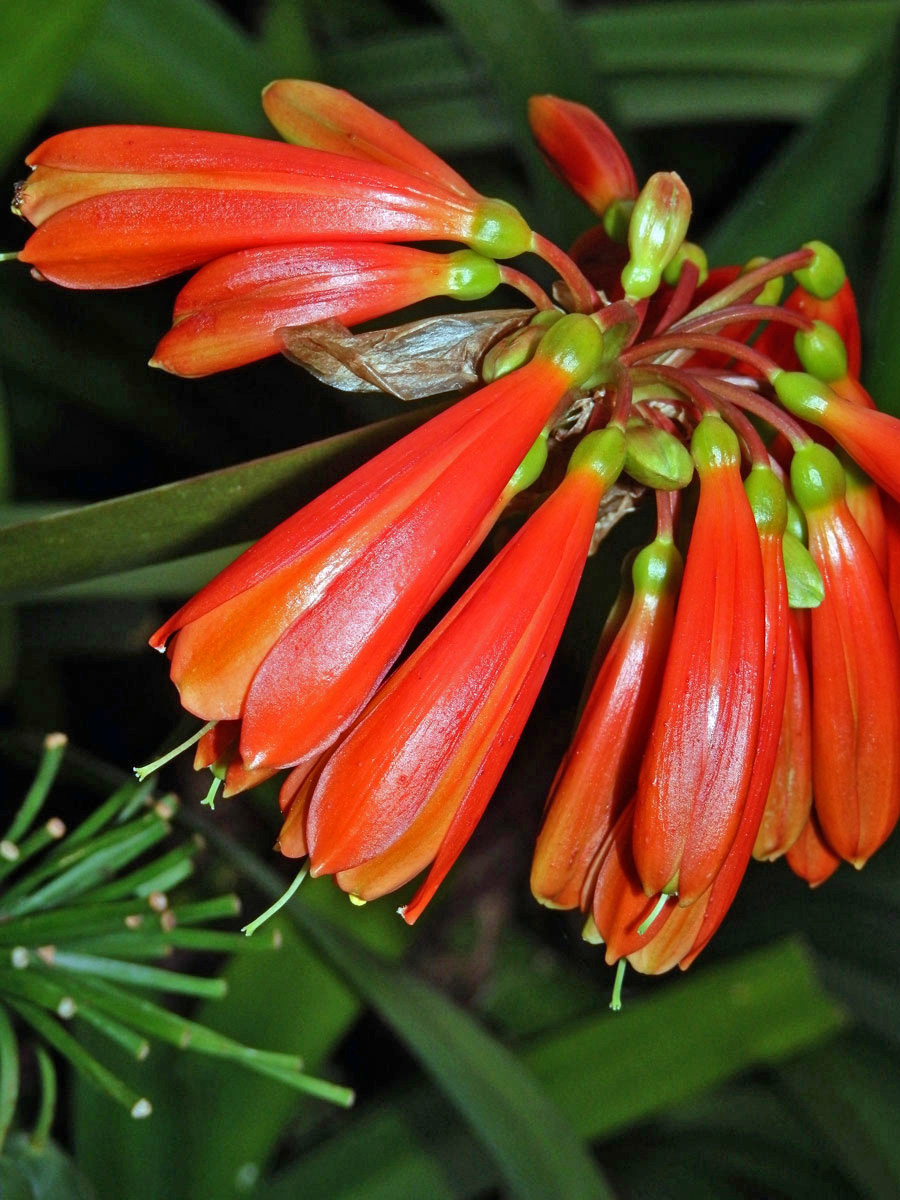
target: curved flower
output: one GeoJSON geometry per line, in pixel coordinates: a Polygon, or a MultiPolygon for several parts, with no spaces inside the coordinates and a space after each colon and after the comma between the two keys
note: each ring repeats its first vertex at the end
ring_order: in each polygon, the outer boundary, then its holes
{"type": "Polygon", "coordinates": [[[835,456],[821,446],[809,445],[796,453],[790,470],[794,494],[803,508],[809,528],[810,549],[825,583],[825,599],[811,614],[811,636],[813,789],[816,815],[829,846],[842,857],[860,867],[885,840],[900,817],[900,642],[883,578],[869,546],[845,505],[843,473],[835,456]]]}
{"type": "Polygon", "coordinates": [[[634,820],[634,859],[647,895],[677,891],[681,905],[695,901],[713,881],[737,832],[750,780],[762,702],[764,630],[763,575],[758,534],[740,476],[740,453],[735,433],[718,417],[706,415],[698,425],[691,442],[701,482],[699,503],[687,557],[671,646],[660,691],[659,703],[639,778],[634,820]]]}
{"type": "Polygon", "coordinates": [[[310,801],[306,824],[312,875],[333,873],[342,888],[365,900],[393,891],[432,863],[424,884],[402,912],[409,924],[416,920],[470,836],[502,774],[536,698],[565,623],[589,549],[599,500],[623,467],[625,448],[622,432],[613,428],[583,440],[561,485],[523,527],[435,629],[380,690],[369,710],[340,744],[323,769],[310,801]]]}
{"type": "Polygon", "coordinates": [[[74,288],[126,287],[155,281],[230,253],[258,246],[316,242],[442,240],[460,241],[493,257],[511,257],[531,249],[532,233],[516,211],[504,202],[450,190],[440,184],[378,163],[320,150],[229,134],[138,126],[101,126],[55,135],[26,158],[33,175],[18,188],[14,209],[38,228],[18,256],[47,279],[74,288]]]}
{"type": "Polygon", "coordinates": [[[197,377],[239,366],[279,352],[283,346],[277,332],[282,328],[336,318],[348,325],[358,324],[437,295],[455,296],[465,300],[481,299],[501,282],[497,264],[466,249],[452,254],[437,254],[399,245],[371,243],[325,243],[305,246],[272,246],[242,251],[214,260],[195,274],[176,298],[173,328],[162,338],[149,364],[185,377],[197,377]]]}
{"type": "Polygon", "coordinates": [[[681,575],[681,556],[669,538],[659,538],[636,557],[632,570],[634,593],[628,613],[601,664],[571,744],[552,787],[543,824],[537,841],[531,875],[532,892],[542,903],[561,908],[578,907],[584,888],[590,885],[590,865],[634,789],[641,757],[655,708],[673,624],[676,597],[681,575]]]}
{"type": "Polygon", "coordinates": [[[285,767],[312,760],[354,719],[396,658],[416,624],[476,547],[473,539],[531,446],[569,387],[593,371],[603,340],[587,317],[570,316],[551,329],[532,362],[446,410],[363,466],[251,547],[158,630],[150,643],[161,650],[171,638],[172,675],[185,708],[206,720],[241,721],[240,754],[245,768],[285,767]]]}

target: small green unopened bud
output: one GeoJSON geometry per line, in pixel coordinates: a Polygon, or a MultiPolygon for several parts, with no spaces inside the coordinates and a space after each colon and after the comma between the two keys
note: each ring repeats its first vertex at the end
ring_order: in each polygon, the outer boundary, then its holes
{"type": "Polygon", "coordinates": [[[786,531],[783,537],[782,546],[789,604],[790,608],[813,608],[818,606],[824,597],[824,585],[818,569],[808,549],[793,533],[786,531]]]}
{"type": "MultiPolygon", "coordinates": [[[[753,303],[760,305],[778,305],[784,288],[784,279],[779,275],[766,282],[758,295],[754,298],[753,303]]],[[[745,274],[771,260],[764,256],[756,256],[747,261],[740,273],[745,274]]]]}
{"type": "Polygon", "coordinates": [[[513,206],[500,199],[488,199],[481,202],[473,214],[469,235],[465,239],[473,250],[488,257],[502,259],[515,257],[530,250],[533,235],[526,221],[513,206]]]}
{"type": "Polygon", "coordinates": [[[567,472],[590,470],[603,481],[605,487],[610,486],[619,476],[624,466],[626,450],[624,433],[618,427],[610,426],[605,429],[589,433],[577,445],[569,461],[567,472]]]}
{"type": "Polygon", "coordinates": [[[715,414],[708,414],[703,417],[694,430],[691,441],[691,454],[700,473],[728,466],[736,466],[740,464],[741,457],[740,446],[737,436],[724,420],[715,414]]]}
{"type": "Polygon", "coordinates": [[[561,370],[570,376],[572,386],[579,386],[595,374],[603,358],[604,348],[603,335],[595,322],[588,316],[580,314],[568,314],[556,322],[544,336],[536,352],[536,357],[551,361],[561,370]]]}
{"type": "Polygon", "coordinates": [[[805,518],[801,509],[792,496],[788,496],[788,514],[786,531],[795,537],[806,547],[808,540],[808,532],[805,518]]]}
{"type": "Polygon", "coordinates": [[[626,430],[626,448],[625,471],[637,482],[656,489],[665,490],[677,490],[687,486],[693,476],[694,466],[690,453],[678,438],[665,430],[649,425],[637,417],[629,421],[626,430]]]}
{"type": "Polygon", "coordinates": [[[689,191],[679,176],[673,172],[656,172],[647,182],[636,200],[629,225],[628,236],[630,259],[623,270],[621,278],[626,297],[630,299],[643,299],[652,295],[658,288],[662,273],[684,241],[691,215],[691,199],[689,191]]]}
{"type": "Polygon", "coordinates": [[[791,484],[794,496],[806,514],[843,498],[845,493],[845,475],[838,458],[828,449],[814,442],[803,446],[794,454],[791,465],[791,484]]]}
{"type": "Polygon", "coordinates": [[[786,491],[779,478],[770,467],[757,463],[751,470],[745,482],[745,488],[756,525],[761,535],[773,534],[779,536],[783,535],[787,525],[788,513],[786,491]]]}
{"type": "Polygon", "coordinates": [[[823,381],[830,382],[844,377],[847,373],[847,354],[845,345],[839,333],[830,324],[816,319],[812,331],[798,330],[794,339],[795,350],[805,371],[823,381]]]}
{"type": "Polygon", "coordinates": [[[803,244],[804,248],[812,250],[815,256],[807,266],[794,271],[794,278],[805,290],[818,299],[824,300],[833,297],[842,286],[846,278],[845,268],[838,254],[826,244],[815,240],[803,244]]]}
{"type": "Polygon", "coordinates": [[[544,328],[533,326],[527,326],[503,338],[492,346],[483,359],[481,369],[482,380],[487,384],[519,368],[532,359],[546,332],[544,328]]]}
{"type": "Polygon", "coordinates": [[[644,594],[659,596],[667,592],[674,592],[680,584],[683,566],[683,560],[680,552],[671,540],[658,538],[638,552],[632,566],[632,577],[634,589],[644,594]]]}
{"type": "Polygon", "coordinates": [[[787,410],[796,416],[815,422],[826,410],[828,402],[827,393],[830,389],[812,375],[802,372],[779,371],[771,380],[778,399],[787,410]]]}
{"type": "Polygon", "coordinates": [[[611,204],[603,214],[602,222],[604,230],[610,239],[620,244],[625,244],[627,240],[629,225],[634,208],[635,201],[631,199],[621,199],[611,204]]]}
{"type": "Polygon", "coordinates": [[[688,261],[694,263],[698,270],[697,286],[702,286],[708,277],[708,261],[705,251],[695,243],[685,241],[677,251],[663,272],[663,280],[672,287],[678,283],[684,263],[688,261]]]}
{"type": "Polygon", "coordinates": [[[465,300],[476,300],[484,298],[496,289],[500,282],[500,269],[492,259],[486,258],[472,250],[460,250],[448,255],[448,271],[446,283],[446,294],[465,300]]]}
{"type": "Polygon", "coordinates": [[[507,485],[507,489],[517,494],[524,491],[535,483],[540,476],[546,463],[548,454],[548,437],[546,429],[538,437],[507,485]]]}

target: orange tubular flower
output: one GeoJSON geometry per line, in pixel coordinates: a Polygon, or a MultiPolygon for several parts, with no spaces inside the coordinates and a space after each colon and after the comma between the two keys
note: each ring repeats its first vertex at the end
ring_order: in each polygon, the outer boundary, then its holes
{"type": "Polygon", "coordinates": [[[171,638],[172,675],[185,708],[206,720],[241,721],[240,756],[246,769],[285,767],[312,760],[356,717],[433,601],[474,549],[473,539],[536,438],[567,390],[594,370],[603,340],[593,321],[573,315],[556,323],[531,363],[468,397],[405,437],[271,532],[217,577],[157,631],[150,643],[161,650],[171,638]]]}
{"type": "Polygon", "coordinates": [[[506,203],[448,189],[439,183],[380,164],[325,151],[237,135],[137,126],[88,128],[58,135],[44,142],[26,160],[34,173],[18,190],[14,209],[38,228],[18,256],[50,280],[73,288],[120,288],[151,282],[233,252],[258,246],[313,242],[443,240],[460,241],[493,257],[512,257],[531,248],[532,234],[520,215],[506,203]]]}
{"type": "Polygon", "coordinates": [[[534,136],[550,165],[563,181],[601,217],[616,202],[635,200],[638,194],[638,187],[632,166],[623,148],[607,125],[587,107],[549,95],[531,96],[528,107],[529,119],[534,136]]]}
{"type": "Polygon", "coordinates": [[[367,321],[433,296],[446,295],[472,300],[487,296],[500,282],[500,270],[493,261],[467,250],[444,255],[391,244],[337,243],[305,246],[275,246],[243,251],[213,261],[194,275],[176,299],[173,327],[158,345],[150,364],[185,377],[197,377],[249,363],[281,351],[279,329],[337,317],[348,326],[367,321]]]}
{"type": "Polygon", "coordinates": [[[432,863],[426,880],[402,913],[409,924],[418,918],[471,834],[501,776],[534,703],[565,623],[587,557],[600,498],[624,464],[625,444],[621,430],[611,429],[587,436],[577,448],[563,483],[531,518],[432,633],[381,689],[367,713],[338,747],[323,770],[310,802],[306,825],[312,875],[333,873],[341,887],[364,900],[395,890],[432,863]]]}
{"type": "Polygon", "coordinates": [[[552,787],[543,824],[537,843],[531,874],[531,890],[538,900],[553,907],[572,908],[580,905],[584,887],[590,886],[590,865],[634,789],[644,745],[652,720],[674,619],[675,600],[681,575],[681,557],[670,538],[659,538],[639,553],[632,567],[634,591],[629,611],[600,667],[573,740],[552,787]]]}
{"type": "Polygon", "coordinates": [[[811,612],[813,781],[816,813],[827,844],[842,857],[860,867],[888,837],[900,814],[900,642],[883,578],[870,548],[845,505],[843,473],[836,457],[823,447],[809,444],[795,454],[791,470],[792,487],[808,521],[810,549],[825,583],[824,602],[811,612]]]}
{"type": "Polygon", "coordinates": [[[791,610],[788,621],[788,676],[786,701],[773,774],[765,809],[753,852],[754,858],[771,861],[786,853],[798,838],[808,819],[812,803],[811,708],[809,672],[803,634],[795,612],[791,610]]]}
{"type": "Polygon", "coordinates": [[[693,434],[692,447],[701,482],[700,497],[685,568],[672,643],[662,683],[659,704],[639,778],[634,821],[634,859],[647,895],[677,892],[682,905],[690,904],[706,891],[724,861],[740,823],[754,759],[763,689],[764,633],[764,590],[759,538],[741,478],[737,436],[717,416],[704,416],[693,434]]]}

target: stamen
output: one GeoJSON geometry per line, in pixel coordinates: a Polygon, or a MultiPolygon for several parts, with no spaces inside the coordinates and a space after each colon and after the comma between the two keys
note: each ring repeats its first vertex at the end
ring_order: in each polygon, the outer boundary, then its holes
{"type": "Polygon", "coordinates": [[[156,760],[144,766],[132,768],[138,780],[142,782],[150,775],[184,751],[196,743],[209,731],[215,726],[216,721],[210,721],[189,738],[156,760]]]}
{"type": "Polygon", "coordinates": [[[534,233],[532,240],[532,251],[556,270],[563,281],[569,288],[581,312],[590,313],[600,306],[600,297],[573,260],[558,247],[540,234],[534,233]]]}
{"type": "Polygon", "coordinates": [[[292,882],[283,894],[268,908],[258,917],[241,929],[249,937],[266,921],[278,911],[293,897],[308,873],[308,861],[302,867],[292,882]]]}
{"type": "Polygon", "coordinates": [[[621,991],[627,963],[625,958],[621,958],[618,963],[614,982],[612,995],[609,1006],[612,1011],[617,1012],[621,1010],[622,1004],[621,991]]]}
{"type": "Polygon", "coordinates": [[[662,911],[669,899],[668,893],[661,893],[657,899],[657,903],[650,914],[637,928],[637,933],[641,936],[645,935],[662,911]]]}
{"type": "Polygon", "coordinates": [[[219,789],[222,785],[222,779],[215,775],[205,798],[201,801],[201,805],[208,806],[213,812],[215,809],[215,799],[219,789]]]}

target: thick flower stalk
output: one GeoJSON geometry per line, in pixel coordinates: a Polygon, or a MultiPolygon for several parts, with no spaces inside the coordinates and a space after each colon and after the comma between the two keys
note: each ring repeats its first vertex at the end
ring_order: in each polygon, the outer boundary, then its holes
{"type": "Polygon", "coordinates": [[[566,255],[501,200],[488,199],[400,127],[340,90],[285,79],[265,89],[263,106],[285,143],[184,130],[108,127],[57,134],[35,150],[14,208],[36,227],[19,256],[38,276],[72,287],[128,287],[192,269],[152,363],[179,374],[198,377],[284,351],[324,378],[414,398],[467,386],[468,393],[267,534],[165,623],[151,641],[168,655],[183,707],[203,721],[194,761],[233,794],[283,771],[279,849],[366,901],[427,874],[402,914],[416,921],[471,835],[521,735],[560,637],[587,558],[640,490],[656,492],[658,537],[634,559],[632,581],[606,622],[571,746],[555,778],[539,832],[530,883],[539,902],[586,914],[585,935],[618,964],[616,1004],[625,962],[650,974],[693,963],[725,918],[752,858],[778,859],[815,887],[846,861],[860,867],[888,837],[900,812],[900,422],[878,410],[862,384],[857,303],[836,253],[815,240],[777,258],[711,266],[689,234],[691,194],[677,172],[662,169],[641,184],[611,129],[585,107],[548,95],[531,100],[531,126],[550,165],[600,218],[566,255]],[[505,283],[534,306],[514,313],[469,313],[358,335],[345,329],[436,297],[478,301],[505,283]],[[403,661],[415,628],[477,552],[482,573],[403,661]],[[551,300],[532,278],[503,259],[537,253],[558,275],[551,300]],[[494,524],[509,515],[525,521],[491,562],[484,549],[494,524]],[[409,342],[418,332],[430,348],[434,360],[423,365],[409,342]],[[326,346],[314,364],[296,345],[326,346]]]}

